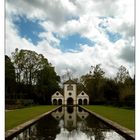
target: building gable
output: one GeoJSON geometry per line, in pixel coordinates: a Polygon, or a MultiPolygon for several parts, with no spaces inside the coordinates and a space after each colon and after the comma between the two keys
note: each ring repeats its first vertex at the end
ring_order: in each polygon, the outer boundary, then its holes
{"type": "Polygon", "coordinates": [[[63,83],[65,84],[78,84],[76,82],[70,79],[67,81],[63,83]]]}
{"type": "Polygon", "coordinates": [[[52,98],[63,98],[63,95],[58,91],[56,91],[52,96],[52,98]]]}
{"type": "Polygon", "coordinates": [[[64,83],[63,90],[62,92],[56,91],[52,96],[52,104],[60,104],[58,105],[62,104],[67,105],[84,104],[89,104],[89,96],[83,91],[81,91],[78,95],[77,90],[77,83],[74,81],[70,79],[71,80],[69,80],[64,83]]]}
{"type": "Polygon", "coordinates": [[[78,95],[77,97],[90,97],[83,91],[81,91],[78,95]]]}

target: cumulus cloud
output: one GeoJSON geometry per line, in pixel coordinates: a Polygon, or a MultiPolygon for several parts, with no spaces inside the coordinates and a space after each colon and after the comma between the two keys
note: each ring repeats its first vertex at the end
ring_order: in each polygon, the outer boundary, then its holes
{"type": "Polygon", "coordinates": [[[50,45],[53,46],[59,46],[60,42],[60,40],[53,35],[52,32],[42,32],[44,33],[40,33],[39,36],[41,38],[47,40],[50,45]]]}
{"type": "Polygon", "coordinates": [[[135,57],[135,55],[134,48],[131,48],[127,46],[125,46],[122,50],[121,55],[120,53],[120,58],[124,59],[126,62],[130,63],[134,63],[135,57]]]}
{"type": "Polygon", "coordinates": [[[70,69],[78,76],[85,74],[90,70],[91,65],[101,64],[108,76],[114,76],[116,73],[119,66],[123,65],[129,70],[132,77],[134,73],[134,0],[127,1],[115,0],[89,0],[87,3],[87,0],[52,0],[54,1],[46,0],[47,1],[41,0],[27,0],[21,1],[11,0],[7,0],[6,3],[6,54],[10,55],[14,50],[15,48],[24,49],[28,49],[36,51],[37,53],[41,53],[48,58],[51,63],[55,66],[56,70],[59,75],[63,75],[64,71],[68,68],[70,69]],[[22,37],[18,35],[18,29],[12,20],[13,15],[18,18],[19,14],[21,16],[23,15],[32,20],[36,19],[40,20],[39,24],[44,28],[44,32],[41,32],[38,36],[43,39],[35,45],[28,39],[22,37]],[[77,33],[82,37],[84,37],[96,43],[92,46],[88,46],[88,44],[78,44],[80,49],[79,50],[75,50],[63,52],[60,45],[62,37],[64,38],[77,33]],[[108,38],[106,33],[107,31],[115,33],[118,33],[123,37],[115,42],[111,42],[108,38]]]}
{"type": "Polygon", "coordinates": [[[61,0],[56,0],[52,1],[48,0],[30,0],[18,1],[14,0],[10,0],[8,1],[7,2],[7,9],[9,12],[13,12],[15,14],[24,14],[31,18],[37,18],[45,19],[53,21],[53,23],[57,25],[57,27],[60,23],[60,25],[64,22],[66,17],[73,16],[74,16],[76,12],[74,11],[76,10],[74,5],[68,0],[63,1],[61,0]]]}

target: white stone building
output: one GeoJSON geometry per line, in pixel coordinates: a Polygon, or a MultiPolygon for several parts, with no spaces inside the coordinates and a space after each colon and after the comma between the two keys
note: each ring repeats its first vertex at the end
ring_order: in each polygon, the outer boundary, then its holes
{"type": "Polygon", "coordinates": [[[60,91],[55,92],[52,96],[52,104],[62,105],[60,104],[67,105],[75,105],[79,104],[80,105],[84,105],[89,104],[89,96],[83,91],[81,91],[78,95],[77,88],[77,84],[76,82],[72,80],[70,80],[66,81],[63,85],[63,93],[58,92],[60,91]]]}

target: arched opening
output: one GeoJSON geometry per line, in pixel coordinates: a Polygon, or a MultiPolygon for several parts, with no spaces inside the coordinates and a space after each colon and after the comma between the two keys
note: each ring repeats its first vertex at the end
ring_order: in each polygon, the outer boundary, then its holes
{"type": "Polygon", "coordinates": [[[55,99],[53,99],[53,104],[56,105],[57,105],[57,100],[55,99]]]}
{"type": "Polygon", "coordinates": [[[73,98],[69,97],[67,100],[67,105],[73,105],[73,98]]]}
{"type": "Polygon", "coordinates": [[[72,114],[74,110],[73,106],[68,106],[67,108],[67,112],[71,114],[71,112],[72,114]]]}
{"type": "Polygon", "coordinates": [[[87,99],[84,99],[84,105],[87,105],[87,99]]]}
{"type": "Polygon", "coordinates": [[[82,112],[82,108],[80,107],[78,107],[78,111],[81,112],[82,112]]]}
{"type": "Polygon", "coordinates": [[[62,105],[62,99],[59,99],[58,102],[59,105],[62,105]]]}
{"type": "Polygon", "coordinates": [[[79,105],[82,105],[82,99],[79,99],[78,102],[79,105]]]}

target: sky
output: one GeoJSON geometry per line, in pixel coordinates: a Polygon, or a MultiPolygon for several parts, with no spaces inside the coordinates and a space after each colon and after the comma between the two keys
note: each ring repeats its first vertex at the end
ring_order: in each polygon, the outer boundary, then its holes
{"type": "Polygon", "coordinates": [[[105,72],[107,76],[112,77],[116,76],[116,73],[121,65],[125,66],[129,71],[131,77],[133,77],[135,73],[135,37],[134,0],[66,0],[18,0],[6,0],[6,46],[5,51],[6,55],[11,56],[11,53],[14,52],[15,48],[22,49],[26,49],[35,51],[44,55],[55,68],[56,72],[61,76],[65,74],[68,69],[72,73],[73,77],[78,77],[82,75],[87,74],[91,70],[91,66],[94,66],[101,63],[101,67],[105,72]]]}

